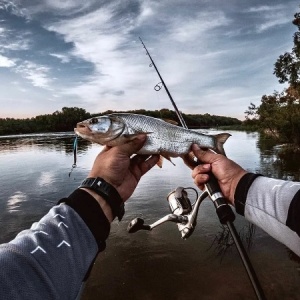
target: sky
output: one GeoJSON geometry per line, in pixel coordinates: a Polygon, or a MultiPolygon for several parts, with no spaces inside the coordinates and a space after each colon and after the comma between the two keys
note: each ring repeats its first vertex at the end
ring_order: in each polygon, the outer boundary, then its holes
{"type": "Polygon", "coordinates": [[[0,0],[0,117],[26,118],[42,114],[52,113],[65,107],[81,107],[92,113],[96,113],[108,110],[128,110],[137,109],[158,110],[164,108],[172,109],[171,103],[163,89],[157,92],[153,88],[160,81],[153,67],[149,67],[150,61],[138,38],[142,38],[172,95],[179,109],[185,113],[203,114],[207,113],[244,119],[244,113],[251,101],[259,106],[262,95],[284,90],[285,85],[279,84],[273,72],[274,64],[279,56],[287,51],[291,51],[293,44],[293,35],[297,28],[292,24],[293,16],[299,9],[300,1],[288,0],[283,1],[269,0],[191,0],[187,1],[175,0],[0,0]]]}

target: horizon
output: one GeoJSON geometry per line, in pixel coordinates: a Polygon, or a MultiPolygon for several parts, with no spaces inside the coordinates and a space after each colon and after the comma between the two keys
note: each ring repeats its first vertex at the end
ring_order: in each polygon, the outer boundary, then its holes
{"type": "MultiPolygon", "coordinates": [[[[23,120],[33,118],[44,115],[51,115],[55,113],[57,111],[61,112],[61,111],[62,108],[55,111],[49,113],[36,115],[35,116],[23,117],[18,118],[17,116],[16,118],[10,117],[0,117],[0,119],[10,119],[23,120]]],[[[125,113],[133,111],[143,110],[143,108],[137,108],[139,109],[129,110],[112,110],[112,113],[125,113]]],[[[220,115],[210,114],[209,115],[213,116],[229,118],[234,118],[239,120],[240,121],[244,121],[237,118],[224,115],[220,115]]],[[[183,111],[183,114],[194,115],[204,115],[207,113],[199,113],[201,114],[195,113],[184,113],[183,111]]],[[[99,114],[99,115],[104,113],[107,111],[102,112],[92,113],[88,111],[85,112],[89,113],[93,115],[96,114],[96,115],[99,114]]],[[[167,108],[160,108],[162,109],[158,109],[158,111],[165,109],[167,108]]],[[[173,110],[171,109],[169,110],[174,112],[174,114],[177,113],[173,110]]],[[[148,111],[156,111],[154,110],[145,110],[148,111]]],[[[83,109],[80,107],[75,107],[81,109],[83,109]]],[[[66,107],[69,108],[73,108],[71,107],[66,107]]]]}

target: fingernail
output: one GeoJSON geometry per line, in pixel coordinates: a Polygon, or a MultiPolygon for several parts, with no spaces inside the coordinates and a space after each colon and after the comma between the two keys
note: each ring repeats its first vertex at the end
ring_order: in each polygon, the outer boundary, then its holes
{"type": "Polygon", "coordinates": [[[202,165],[203,169],[210,169],[210,164],[204,164],[202,165]]]}
{"type": "Polygon", "coordinates": [[[144,134],[139,134],[137,137],[138,140],[143,141],[146,139],[146,135],[144,134]]]}
{"type": "Polygon", "coordinates": [[[197,144],[193,144],[192,146],[193,150],[197,150],[195,151],[200,150],[200,148],[197,144]]]}

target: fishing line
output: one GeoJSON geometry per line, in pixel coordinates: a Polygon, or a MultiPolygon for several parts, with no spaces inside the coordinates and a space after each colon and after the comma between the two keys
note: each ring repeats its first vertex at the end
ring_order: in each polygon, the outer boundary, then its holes
{"type": "Polygon", "coordinates": [[[70,177],[72,172],[77,166],[77,157],[78,141],[78,137],[76,134],[74,139],[73,146],[73,164],[69,173],[69,177],[70,177]]]}

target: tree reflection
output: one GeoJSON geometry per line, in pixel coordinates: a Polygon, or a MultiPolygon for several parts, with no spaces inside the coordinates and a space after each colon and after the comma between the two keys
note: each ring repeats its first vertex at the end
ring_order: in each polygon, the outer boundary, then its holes
{"type": "MultiPolygon", "coordinates": [[[[69,155],[73,153],[73,146],[75,135],[74,133],[47,133],[43,134],[39,134],[19,135],[0,137],[0,152],[8,152],[25,149],[35,149],[37,148],[42,150],[44,149],[48,151],[52,150],[61,152],[62,151],[69,155]]],[[[78,143],[78,153],[82,154],[83,153],[87,152],[91,144],[90,142],[79,138],[78,143]]]]}
{"type": "Polygon", "coordinates": [[[273,140],[263,135],[260,135],[257,144],[260,151],[260,168],[259,173],[269,177],[288,180],[300,181],[300,165],[299,152],[289,151],[282,151],[284,146],[285,145],[276,145],[273,140]]]}
{"type": "MultiPolygon", "coordinates": [[[[232,246],[235,245],[235,244],[228,227],[226,226],[220,225],[220,230],[216,235],[214,239],[209,248],[210,249],[212,248],[216,254],[217,257],[220,257],[221,261],[222,261],[228,251],[232,250],[232,246]]],[[[246,245],[247,250],[250,251],[250,250],[252,246],[256,228],[255,225],[251,224],[252,223],[247,222],[247,224],[241,228],[241,229],[238,233],[240,238],[244,245],[246,245]]]]}

